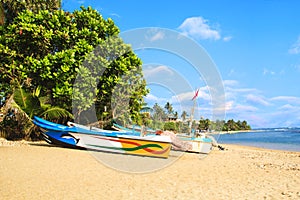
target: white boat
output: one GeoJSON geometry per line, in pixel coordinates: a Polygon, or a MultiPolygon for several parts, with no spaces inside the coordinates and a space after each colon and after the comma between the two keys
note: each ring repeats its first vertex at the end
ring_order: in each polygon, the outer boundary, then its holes
{"type": "Polygon", "coordinates": [[[42,134],[45,141],[51,144],[67,147],[111,152],[116,153],[136,155],[153,157],[168,158],[171,147],[171,140],[169,136],[151,135],[142,136],[136,135],[131,134],[133,133],[127,132],[111,131],[107,130],[99,129],[94,130],[84,126],[71,126],[71,127],[58,124],[36,117],[34,119],[34,123],[38,126],[45,130],[42,134]]]}

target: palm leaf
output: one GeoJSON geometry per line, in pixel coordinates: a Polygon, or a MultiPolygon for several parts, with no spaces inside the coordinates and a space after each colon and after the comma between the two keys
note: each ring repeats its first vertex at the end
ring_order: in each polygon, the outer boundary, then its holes
{"type": "Polygon", "coordinates": [[[41,108],[41,105],[39,100],[37,96],[35,96],[31,93],[25,91],[23,88],[19,87],[20,88],[15,89],[14,94],[14,100],[21,110],[23,111],[31,118],[39,112],[40,112],[41,108]]]}
{"type": "Polygon", "coordinates": [[[40,116],[47,120],[61,119],[63,118],[67,119],[68,118],[73,118],[73,115],[65,109],[58,107],[51,107],[47,109],[42,113],[41,112],[40,116]]]}

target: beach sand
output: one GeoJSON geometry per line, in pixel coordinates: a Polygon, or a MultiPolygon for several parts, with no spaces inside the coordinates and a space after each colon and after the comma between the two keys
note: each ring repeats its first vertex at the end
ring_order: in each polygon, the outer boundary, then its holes
{"type": "MultiPolygon", "coordinates": [[[[93,154],[83,150],[70,149],[50,146],[44,142],[34,143],[21,142],[21,144],[3,143],[0,147],[0,199],[7,199],[181,199],[259,199],[300,199],[300,152],[288,152],[229,145],[223,145],[228,149],[224,151],[214,150],[205,158],[201,157],[197,154],[186,153],[179,157],[177,152],[171,152],[170,159],[174,160],[164,167],[148,173],[130,173],[117,170],[97,160],[93,154]]],[[[108,157],[115,159],[121,158],[120,162],[132,159],[139,160],[147,166],[151,163],[162,162],[167,162],[167,159],[163,159],[101,153],[108,157]]]]}

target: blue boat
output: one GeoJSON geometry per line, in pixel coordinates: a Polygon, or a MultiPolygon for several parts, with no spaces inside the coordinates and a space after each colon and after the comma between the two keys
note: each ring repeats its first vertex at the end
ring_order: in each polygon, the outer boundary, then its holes
{"type": "MultiPolygon", "coordinates": [[[[214,141],[213,138],[201,137],[196,137],[194,138],[177,136],[173,132],[164,131],[162,135],[154,134],[154,131],[144,134],[136,129],[128,129],[118,125],[118,131],[106,130],[93,127],[89,127],[71,122],[67,122],[68,126],[51,122],[35,116],[33,122],[43,130],[43,137],[48,143],[68,147],[72,147],[85,149],[102,150],[109,149],[114,152],[119,148],[123,148],[117,143],[123,142],[122,145],[129,144],[139,145],[142,143],[146,145],[157,145],[154,143],[159,143],[158,146],[162,147],[162,143],[168,143],[172,145],[172,149],[182,151],[208,154],[212,149],[214,145],[214,141]]],[[[127,150],[132,148],[138,150],[139,148],[130,146],[125,148],[127,150]]],[[[152,150],[146,149],[150,152],[156,152],[152,150]]],[[[156,157],[161,157],[160,155],[156,155],[156,157]]],[[[157,152],[161,152],[159,149],[157,152]]]]}
{"type": "Polygon", "coordinates": [[[137,132],[132,131],[116,131],[100,129],[95,127],[90,126],[90,127],[78,124],[72,122],[68,122],[68,126],[63,125],[59,124],[34,116],[33,123],[43,129],[52,131],[67,132],[83,133],[88,134],[99,134],[107,136],[112,136],[127,135],[131,135],[138,136],[141,135],[137,132]]]}
{"type": "Polygon", "coordinates": [[[163,158],[167,158],[171,149],[171,140],[169,136],[150,135],[142,136],[128,132],[122,131],[112,131],[100,129],[93,127],[89,127],[73,123],[69,123],[70,126],[60,125],[43,119],[38,117],[34,117],[33,123],[38,126],[44,130],[42,134],[45,141],[51,144],[67,147],[85,149],[110,152],[117,153],[134,155],[156,157],[163,158]]]}

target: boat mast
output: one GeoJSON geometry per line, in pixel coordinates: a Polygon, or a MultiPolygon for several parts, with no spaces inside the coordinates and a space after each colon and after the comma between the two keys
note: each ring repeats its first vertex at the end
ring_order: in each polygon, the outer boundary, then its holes
{"type": "Polygon", "coordinates": [[[199,89],[197,89],[193,98],[192,97],[193,102],[193,106],[192,106],[190,119],[189,128],[189,134],[192,135],[192,126],[194,113],[196,104],[196,100],[198,95],[199,89]]]}

